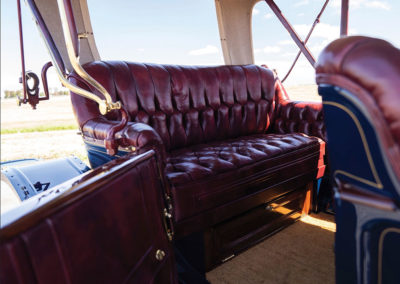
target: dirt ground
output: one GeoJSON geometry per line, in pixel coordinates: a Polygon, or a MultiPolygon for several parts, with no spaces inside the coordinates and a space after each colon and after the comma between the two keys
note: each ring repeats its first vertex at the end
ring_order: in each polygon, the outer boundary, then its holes
{"type": "Polygon", "coordinates": [[[29,104],[18,106],[17,105],[16,99],[1,99],[1,129],[30,128],[40,126],[50,126],[71,125],[75,124],[78,127],[73,114],[72,107],[69,96],[61,96],[59,97],[53,97],[48,101],[42,101],[37,105],[37,109],[33,110],[29,104]]]}
{"type": "MultiPolygon", "coordinates": [[[[86,154],[81,137],[77,135],[78,129],[78,125],[76,130],[69,130],[41,132],[6,134],[1,135],[1,161],[27,158],[50,159],[74,155],[86,162],[87,162],[86,154]]],[[[69,96],[54,97],[47,101],[40,102],[35,111],[29,105],[25,105],[18,107],[15,100],[1,100],[1,129],[13,129],[30,128],[40,126],[50,126],[77,125],[73,113],[70,101],[69,96]]],[[[317,86],[313,85],[303,85],[301,86],[294,86],[286,88],[291,99],[311,101],[321,100],[317,93],[317,86]]]]}
{"type": "Polygon", "coordinates": [[[17,106],[16,100],[12,99],[1,100],[1,129],[16,129],[31,128],[43,126],[47,127],[56,126],[65,126],[76,125],[76,130],[38,132],[7,134],[1,134],[1,161],[27,158],[50,159],[74,155],[85,160],[86,156],[81,137],[77,135],[78,127],[72,109],[69,96],[63,96],[61,97],[54,97],[47,101],[42,101],[37,105],[37,109],[33,110],[30,105],[17,106]]]}

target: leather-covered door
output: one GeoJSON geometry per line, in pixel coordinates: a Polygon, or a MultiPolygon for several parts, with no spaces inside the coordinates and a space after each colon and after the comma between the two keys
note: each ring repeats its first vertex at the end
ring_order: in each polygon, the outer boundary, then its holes
{"type": "Polygon", "coordinates": [[[11,212],[14,216],[23,215],[1,228],[0,265],[0,283],[7,283],[177,283],[175,263],[172,247],[164,227],[163,216],[164,207],[162,186],[154,152],[152,151],[136,157],[123,157],[86,174],[71,187],[65,186],[34,197],[34,209],[11,212]]]}

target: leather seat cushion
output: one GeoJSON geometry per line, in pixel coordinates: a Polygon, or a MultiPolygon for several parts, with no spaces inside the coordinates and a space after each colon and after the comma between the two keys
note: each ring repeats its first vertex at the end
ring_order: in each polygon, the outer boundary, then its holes
{"type": "Polygon", "coordinates": [[[175,220],[178,221],[231,201],[239,199],[307,172],[318,169],[324,154],[324,148],[325,144],[322,140],[299,133],[290,134],[259,134],[205,144],[200,144],[190,147],[170,152],[167,160],[166,175],[171,187],[174,203],[175,220]]]}

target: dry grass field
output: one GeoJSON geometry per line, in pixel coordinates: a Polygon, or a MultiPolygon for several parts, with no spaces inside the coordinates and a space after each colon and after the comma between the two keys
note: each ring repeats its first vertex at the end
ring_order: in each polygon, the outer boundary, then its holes
{"type": "Polygon", "coordinates": [[[15,99],[1,100],[1,161],[27,158],[50,159],[74,155],[86,161],[86,155],[81,137],[77,135],[78,127],[74,117],[70,100],[68,95],[61,97],[54,97],[47,101],[43,101],[38,104],[36,110],[33,110],[30,105],[23,105],[18,107],[15,99]],[[70,130],[45,131],[63,128],[70,130]],[[18,133],[5,134],[9,132],[16,132],[18,133]]]}
{"type": "Polygon", "coordinates": [[[33,128],[42,126],[53,127],[59,126],[74,125],[78,128],[73,114],[72,107],[69,96],[61,96],[57,97],[53,97],[48,101],[42,101],[37,105],[37,109],[33,110],[29,104],[18,106],[15,99],[1,99],[1,130],[10,129],[16,129],[33,128]]]}
{"type": "MultiPolygon", "coordinates": [[[[78,127],[75,121],[70,100],[68,96],[54,97],[47,101],[40,102],[35,111],[28,105],[23,105],[18,107],[15,100],[1,100],[1,161],[27,158],[50,159],[74,155],[81,159],[87,163],[87,158],[81,137],[77,135],[78,127]],[[56,130],[61,128],[69,129],[67,130],[56,130]]],[[[317,87],[314,85],[303,85],[301,86],[286,87],[287,91],[291,99],[296,100],[321,100],[317,93],[317,87]]]]}

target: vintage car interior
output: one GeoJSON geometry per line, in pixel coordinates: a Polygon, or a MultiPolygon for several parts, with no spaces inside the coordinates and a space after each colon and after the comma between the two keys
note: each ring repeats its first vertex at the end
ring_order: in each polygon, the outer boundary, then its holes
{"type": "MultiPolygon", "coordinates": [[[[400,283],[400,275],[396,269],[400,246],[400,51],[389,43],[379,39],[347,35],[348,1],[343,0],[341,38],[329,44],[316,60],[272,0],[266,1],[310,63],[316,67],[316,81],[324,103],[292,101],[276,73],[270,67],[254,65],[249,14],[257,0],[215,0],[222,45],[226,66],[186,66],[153,64],[125,61],[102,61],[96,49],[86,0],[26,0],[53,60],[43,68],[44,80],[51,65],[55,68],[64,86],[70,89],[73,109],[80,128],[92,169],[52,189],[31,197],[17,208],[2,215],[0,253],[0,282],[8,283],[207,283],[206,274],[228,260],[292,224],[302,216],[325,209],[321,204],[321,192],[326,192],[337,224],[335,247],[336,283],[400,283]]],[[[40,101],[26,93],[22,103],[36,105],[40,101]]]]}

